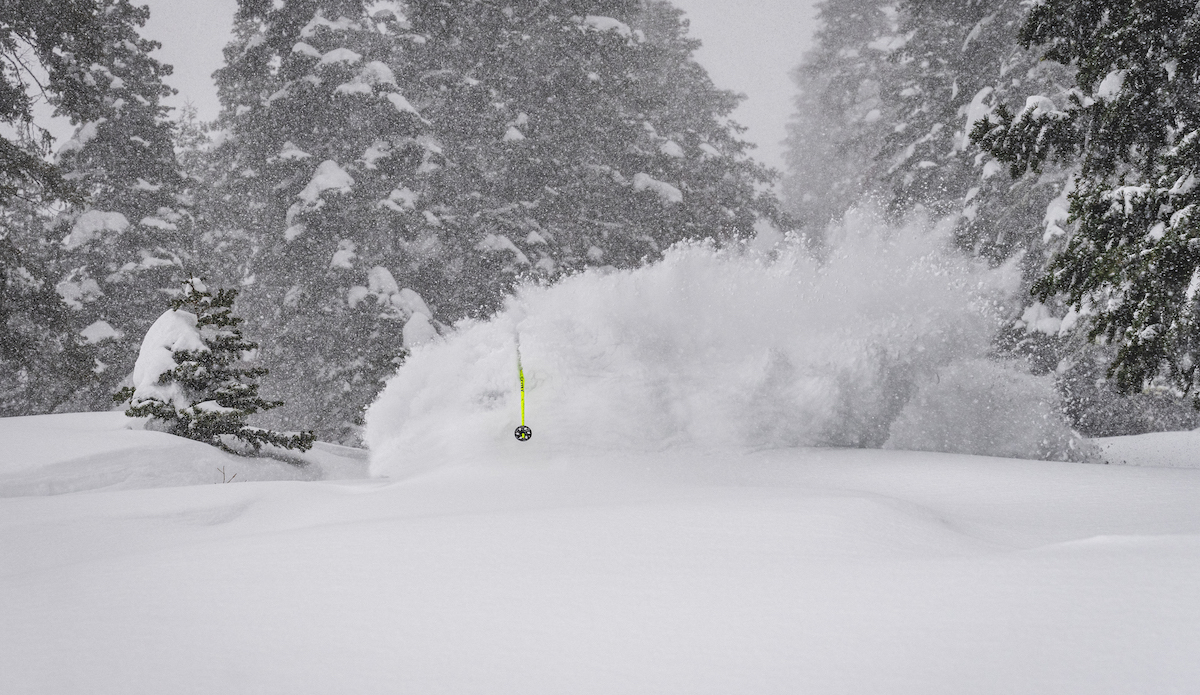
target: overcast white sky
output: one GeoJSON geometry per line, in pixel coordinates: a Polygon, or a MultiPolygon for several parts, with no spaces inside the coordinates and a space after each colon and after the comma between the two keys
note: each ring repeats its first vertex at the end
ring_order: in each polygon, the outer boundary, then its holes
{"type": "MultiPolygon", "coordinates": [[[[746,137],[759,146],[754,155],[766,164],[782,169],[782,145],[794,90],[787,74],[805,52],[814,31],[815,0],[745,0],[737,3],[726,0],[675,0],[675,4],[687,12],[693,34],[705,43],[697,56],[718,86],[746,94],[748,98],[734,117],[749,128],[746,137]]],[[[170,103],[177,106],[189,100],[196,105],[205,121],[216,117],[218,106],[210,74],[221,66],[223,47],[227,41],[237,0],[142,0],[150,6],[152,14],[144,33],[164,45],[157,57],[176,68],[168,82],[181,93],[170,103]]]]}

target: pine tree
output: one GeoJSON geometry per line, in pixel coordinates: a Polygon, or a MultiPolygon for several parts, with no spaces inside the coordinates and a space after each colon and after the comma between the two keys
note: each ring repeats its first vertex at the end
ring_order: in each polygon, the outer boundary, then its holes
{"type": "Polygon", "coordinates": [[[96,388],[78,394],[73,406],[80,409],[103,408],[116,385],[129,374],[139,347],[135,336],[142,334],[159,313],[157,304],[179,284],[192,251],[190,214],[173,148],[173,127],[160,100],[174,92],[161,81],[172,70],[149,56],[160,44],[141,38],[137,30],[148,19],[148,9],[132,6],[128,0],[106,0],[97,4],[98,21],[92,38],[103,45],[98,58],[83,70],[81,80],[105,86],[104,97],[73,115],[79,124],[74,137],[58,148],[55,161],[82,197],[82,204],[73,205],[61,214],[47,232],[58,245],[52,265],[60,276],[55,286],[75,312],[75,322],[97,339],[99,379],[96,388]]]}
{"type": "Polygon", "coordinates": [[[878,155],[893,124],[883,117],[888,106],[882,100],[882,90],[898,67],[887,58],[903,42],[898,25],[899,12],[896,0],[827,0],[819,6],[820,29],[816,33],[813,47],[791,74],[799,93],[795,99],[796,110],[788,124],[786,159],[788,170],[783,183],[784,202],[810,237],[820,238],[829,222],[840,218],[851,206],[884,194],[881,182],[875,178],[878,155]]]}
{"type": "Polygon", "coordinates": [[[93,368],[95,353],[75,331],[67,308],[56,294],[44,268],[28,261],[9,239],[0,235],[0,417],[52,412],[70,399],[77,389],[89,387],[95,379],[93,368]]]}
{"type": "Polygon", "coordinates": [[[155,314],[146,315],[140,299],[154,294],[139,276],[161,274],[165,263],[177,264],[179,240],[147,239],[155,230],[139,229],[149,220],[170,227],[174,222],[158,218],[172,201],[162,182],[170,178],[171,156],[170,130],[162,124],[159,97],[170,92],[160,81],[170,70],[147,56],[158,45],[140,38],[138,30],[149,14],[126,0],[81,0],[64,3],[14,0],[0,7],[0,122],[7,126],[0,138],[0,236],[11,248],[5,257],[22,259],[2,269],[9,284],[10,300],[22,308],[8,318],[37,326],[38,340],[22,341],[31,361],[59,365],[57,381],[48,372],[9,402],[17,409],[24,398],[28,412],[41,412],[52,403],[58,408],[101,408],[114,384],[131,369],[137,345],[122,339],[130,332],[144,330],[155,314]],[[56,149],[49,132],[35,117],[39,101],[53,106],[55,115],[69,119],[78,126],[75,137],[56,149]],[[71,393],[66,401],[48,394],[71,393]],[[93,346],[75,350],[82,339],[93,346]],[[62,365],[70,355],[80,361],[62,365]]]}
{"type": "Polygon", "coordinates": [[[226,49],[226,66],[216,74],[223,106],[210,167],[212,191],[204,214],[214,228],[208,233],[220,257],[241,254],[223,280],[243,284],[245,304],[276,368],[268,383],[288,401],[276,417],[285,426],[311,421],[324,437],[352,442],[363,411],[405,355],[405,325],[429,324],[433,312],[411,286],[433,273],[443,251],[427,215],[415,206],[421,187],[419,169],[440,167],[439,147],[417,108],[420,80],[413,52],[420,51],[422,38],[412,33],[405,18],[388,9],[369,16],[364,2],[290,2],[277,5],[242,2],[235,24],[235,40],[226,49]]]}
{"type": "Polygon", "coordinates": [[[999,2],[910,0],[904,3],[901,27],[908,39],[897,55],[901,68],[890,88],[900,118],[882,154],[888,168],[886,178],[894,194],[892,205],[898,212],[920,207],[939,215],[958,215],[958,241],[962,247],[997,264],[1021,254],[1027,282],[1043,269],[1050,249],[1061,237],[1060,195],[1069,184],[1070,173],[1057,168],[1046,170],[1044,176],[1014,185],[997,175],[1002,168],[979,150],[968,136],[975,122],[999,106],[1021,104],[1024,90],[1032,88],[1054,94],[1064,93],[1070,78],[1067,69],[1038,61],[1036,55],[1018,45],[1017,37],[1026,7],[1017,0],[999,2]]]}
{"type": "Polygon", "coordinates": [[[1024,46],[1037,47],[1045,60],[1077,67],[1074,90],[1061,102],[1034,91],[1021,110],[1001,108],[975,128],[972,137],[1009,168],[1014,178],[1058,162],[1078,163],[1077,183],[1070,197],[1070,214],[1076,228],[1065,248],[1058,254],[1035,288],[1043,302],[1061,294],[1074,309],[1086,314],[1089,338],[1106,341],[1117,348],[1109,373],[1123,392],[1143,390],[1161,375],[1185,393],[1195,385],[1200,344],[1196,297],[1200,284],[1199,228],[1191,211],[1200,199],[1194,173],[1200,160],[1200,118],[1194,85],[1200,77],[1200,12],[1194,3],[1170,1],[1121,5],[1095,1],[1071,2],[1048,0],[1032,7],[1019,36],[1024,46]]]}
{"type": "Polygon", "coordinates": [[[1020,254],[1029,280],[1043,267],[1047,249],[1062,232],[1057,200],[1069,183],[1069,173],[1054,168],[1038,179],[1011,184],[997,174],[1002,168],[978,149],[967,137],[974,122],[998,106],[1020,103],[1022,85],[1053,93],[1064,92],[1068,70],[1043,64],[1016,42],[1025,6],[1018,0],[996,2],[912,0],[890,3],[873,0],[830,0],[822,6],[818,45],[794,73],[801,91],[789,136],[788,204],[819,226],[854,204],[875,201],[899,218],[915,211],[957,219],[957,239],[962,248],[998,264],[1020,254]]]}
{"type": "Polygon", "coordinates": [[[131,402],[126,414],[130,417],[151,417],[160,428],[170,433],[208,443],[234,453],[258,452],[264,444],[303,451],[310,448],[314,440],[313,433],[283,434],[247,425],[246,421],[250,416],[281,406],[282,402],[265,400],[259,396],[257,380],[269,373],[265,367],[246,366],[245,359],[257,351],[258,345],[245,339],[239,327],[242,319],[231,314],[237,290],[218,289],[214,295],[199,279],[191,278],[183,282],[182,291],[171,303],[172,307],[155,322],[144,339],[134,375],[135,384],[122,389],[113,396],[118,403],[131,402]]]}
{"type": "Polygon", "coordinates": [[[414,29],[430,36],[426,74],[437,74],[440,84],[424,112],[437,132],[449,165],[437,172],[431,198],[454,214],[447,235],[467,264],[449,279],[456,296],[433,298],[452,315],[485,313],[495,308],[515,278],[525,275],[548,277],[589,266],[631,267],[653,258],[677,240],[710,237],[726,240],[749,237],[762,219],[786,227],[772,196],[758,193],[774,176],[746,156],[747,147],[728,118],[740,98],[715,88],[691,55],[700,43],[687,37],[681,13],[667,3],[614,0],[608,2],[414,3],[409,12],[414,29]]]}
{"type": "Polygon", "coordinates": [[[6,132],[0,134],[0,205],[7,205],[15,198],[31,201],[77,199],[77,193],[54,164],[45,160],[53,146],[53,138],[48,129],[36,121],[34,107],[39,101],[54,104],[57,114],[76,118],[102,101],[109,86],[86,78],[84,65],[99,64],[104,51],[103,39],[97,30],[104,20],[97,2],[46,3],[39,0],[11,0],[0,6],[0,120],[6,127],[6,132]]]}

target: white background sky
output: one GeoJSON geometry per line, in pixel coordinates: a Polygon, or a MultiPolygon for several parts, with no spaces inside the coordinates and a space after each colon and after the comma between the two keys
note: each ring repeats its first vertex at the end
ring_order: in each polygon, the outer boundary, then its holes
{"type": "MultiPolygon", "coordinates": [[[[728,0],[675,0],[675,4],[685,10],[691,23],[691,34],[705,42],[697,56],[718,86],[748,95],[734,117],[749,129],[745,137],[759,146],[754,155],[766,164],[782,169],[782,144],[794,92],[788,74],[807,48],[814,30],[815,0],[748,0],[737,4],[728,0]]],[[[228,40],[237,0],[142,0],[151,7],[151,17],[144,34],[164,44],[157,57],[176,68],[168,82],[181,93],[169,103],[178,106],[189,100],[198,107],[202,120],[216,117],[218,105],[210,74],[222,65],[222,48],[228,40]]]]}

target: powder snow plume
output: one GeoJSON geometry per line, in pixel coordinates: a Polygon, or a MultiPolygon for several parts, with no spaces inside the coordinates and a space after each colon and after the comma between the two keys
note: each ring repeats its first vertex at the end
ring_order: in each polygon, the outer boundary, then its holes
{"type": "Polygon", "coordinates": [[[783,244],[772,256],[697,243],[675,246],[658,263],[632,271],[588,271],[549,286],[524,286],[493,319],[461,323],[449,337],[416,348],[367,413],[366,438],[375,475],[403,476],[440,465],[511,456],[555,456],[598,451],[651,451],[682,447],[739,449],[808,446],[889,447],[1038,458],[1073,458],[1079,443],[1062,421],[1051,382],[986,358],[990,341],[1017,280],[1012,269],[992,270],[947,251],[946,230],[917,222],[891,229],[868,213],[851,213],[835,234],[831,252],[820,263],[796,245],[783,244]],[[530,442],[516,442],[512,433],[521,420],[516,355],[518,339],[526,384],[526,417],[535,434],[530,442]]]}

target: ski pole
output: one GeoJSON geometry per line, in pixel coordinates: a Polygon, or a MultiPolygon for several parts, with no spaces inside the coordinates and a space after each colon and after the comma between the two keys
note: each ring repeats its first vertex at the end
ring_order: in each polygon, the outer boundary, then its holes
{"type": "Polygon", "coordinates": [[[516,439],[523,442],[529,440],[532,436],[532,429],[525,424],[525,385],[521,360],[518,335],[516,338],[517,362],[520,388],[521,413],[521,425],[513,432],[516,439]]]}

